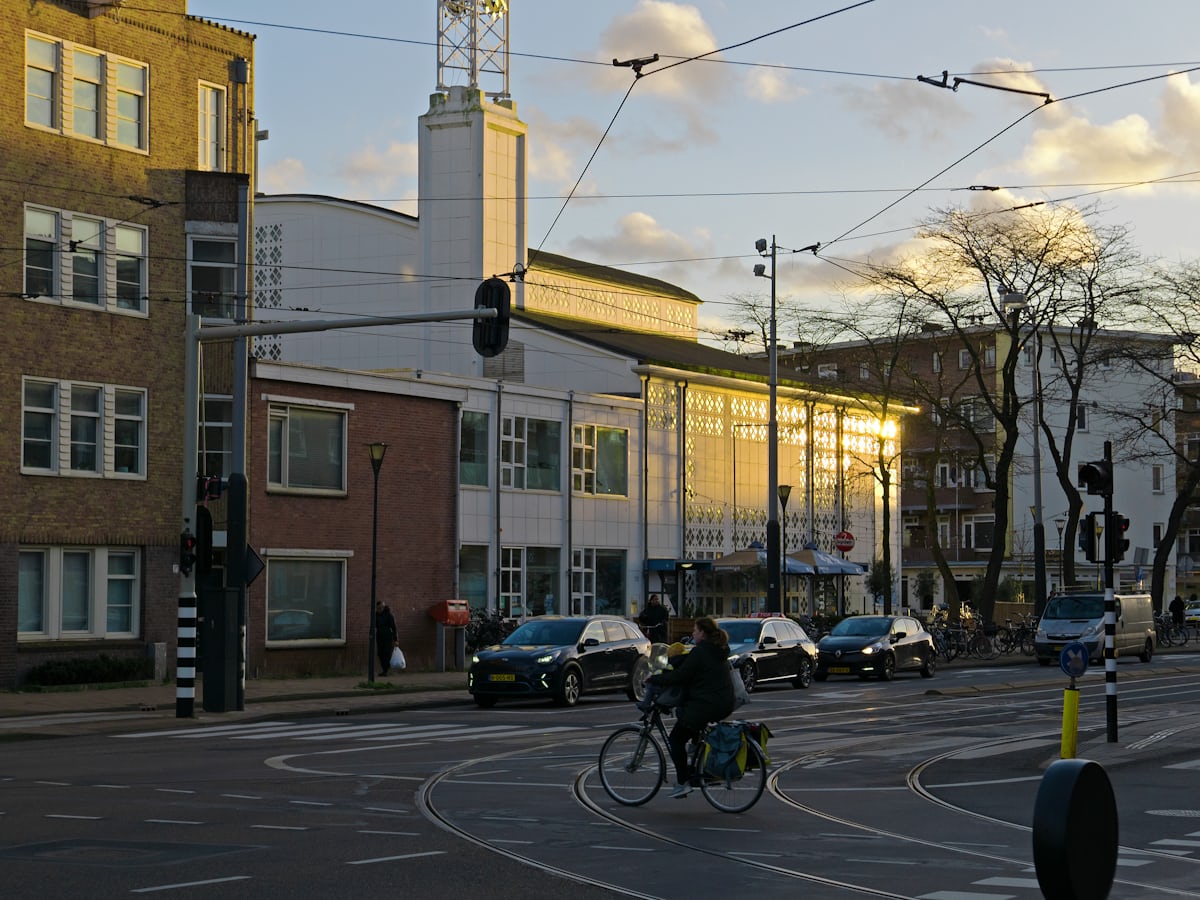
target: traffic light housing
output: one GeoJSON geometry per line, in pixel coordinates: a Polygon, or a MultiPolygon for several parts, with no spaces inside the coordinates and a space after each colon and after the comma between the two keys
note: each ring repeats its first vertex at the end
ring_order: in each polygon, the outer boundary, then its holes
{"type": "Polygon", "coordinates": [[[1087,561],[1095,562],[1099,559],[1097,543],[1096,525],[1097,513],[1093,512],[1087,514],[1081,522],[1079,527],[1078,544],[1087,561]]]}
{"type": "Polygon", "coordinates": [[[1112,466],[1108,459],[1078,464],[1078,485],[1087,489],[1089,495],[1112,496],[1113,482],[1112,466]]]}
{"type": "Polygon", "coordinates": [[[489,359],[503,352],[508,342],[510,318],[510,290],[508,284],[500,278],[493,277],[482,282],[476,290],[475,301],[475,309],[497,309],[496,318],[474,319],[472,339],[473,347],[479,355],[489,359]]]}
{"type": "Polygon", "coordinates": [[[179,564],[180,573],[185,576],[190,574],[197,560],[197,539],[190,530],[185,528],[180,537],[179,564]]]}
{"type": "Polygon", "coordinates": [[[1113,562],[1119,562],[1124,558],[1130,546],[1130,541],[1126,535],[1130,526],[1129,518],[1114,511],[1112,515],[1112,526],[1111,530],[1112,540],[1113,562]]]}

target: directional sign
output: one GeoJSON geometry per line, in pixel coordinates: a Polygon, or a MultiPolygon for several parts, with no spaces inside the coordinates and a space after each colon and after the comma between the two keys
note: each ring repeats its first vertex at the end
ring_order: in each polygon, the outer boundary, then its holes
{"type": "Polygon", "coordinates": [[[1065,674],[1073,678],[1081,677],[1087,670],[1089,659],[1089,653],[1083,642],[1073,641],[1064,646],[1060,655],[1060,667],[1065,674]]]}

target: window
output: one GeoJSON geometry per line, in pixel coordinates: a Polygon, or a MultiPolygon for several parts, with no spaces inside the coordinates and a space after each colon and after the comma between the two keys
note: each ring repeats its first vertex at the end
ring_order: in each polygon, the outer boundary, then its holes
{"type": "Polygon", "coordinates": [[[45,301],[64,301],[94,308],[145,314],[147,309],[146,229],[73,212],[27,206],[24,211],[25,249],[25,297],[45,301]]]}
{"type": "Polygon", "coordinates": [[[559,422],[521,417],[505,417],[502,422],[501,449],[501,486],[516,489],[560,491],[561,426],[559,422]]]}
{"type": "Polygon", "coordinates": [[[214,85],[201,83],[199,87],[198,107],[199,111],[198,134],[198,169],[208,171],[225,171],[225,105],[225,89],[214,85]]]}
{"type": "Polygon", "coordinates": [[[489,483],[488,463],[489,459],[488,446],[488,438],[489,418],[487,412],[463,411],[460,428],[459,473],[460,484],[486,487],[489,483]]]}
{"type": "Polygon", "coordinates": [[[524,559],[524,549],[519,547],[501,547],[501,556],[499,598],[499,612],[506,617],[519,617],[525,615],[523,583],[524,559]]]}
{"type": "Polygon", "coordinates": [[[995,367],[996,363],[996,346],[993,344],[981,348],[980,353],[981,360],[983,365],[989,367],[995,367]]]}
{"type": "Polygon", "coordinates": [[[234,319],[236,311],[235,278],[237,265],[235,241],[230,240],[191,238],[188,275],[192,314],[213,318],[234,319]]]}
{"type": "Polygon", "coordinates": [[[526,613],[531,615],[552,614],[561,614],[562,610],[558,604],[561,579],[561,550],[557,547],[527,547],[525,551],[524,606],[526,613]]]}
{"type": "Polygon", "coordinates": [[[459,553],[459,596],[467,600],[471,609],[487,609],[489,586],[488,547],[484,545],[461,545],[459,553]]]}
{"type": "Polygon", "coordinates": [[[958,416],[963,424],[977,432],[988,432],[993,431],[995,427],[993,414],[985,399],[981,397],[968,397],[961,400],[958,407],[958,416]]]}
{"type": "Polygon", "coordinates": [[[18,584],[18,634],[21,639],[129,638],[137,636],[139,631],[141,584],[140,557],[137,551],[124,548],[94,547],[44,547],[23,549],[19,553],[18,584]]]}
{"type": "Polygon", "coordinates": [[[1161,542],[1165,531],[1165,523],[1153,523],[1152,530],[1152,549],[1157,549],[1161,542]]]}
{"type": "Polygon", "coordinates": [[[938,546],[942,548],[948,548],[952,546],[951,539],[951,530],[949,517],[945,516],[939,516],[937,520],[937,538],[938,546]]]}
{"type": "Polygon", "coordinates": [[[936,374],[943,372],[943,354],[935,351],[932,355],[932,372],[936,374]]]}
{"type": "Polygon", "coordinates": [[[72,110],[73,130],[76,135],[99,140],[104,134],[102,117],[104,89],[103,83],[104,67],[101,55],[76,48],[74,53],[72,110]]]}
{"type": "Polygon", "coordinates": [[[26,33],[25,124],[82,139],[143,152],[147,150],[148,67],[143,63],[123,58],[68,41],[26,33]]]}
{"type": "Polygon", "coordinates": [[[869,364],[861,363],[859,367],[859,374],[860,380],[869,380],[871,376],[869,364]]]}
{"type": "Polygon", "coordinates": [[[344,492],[346,488],[344,459],[345,415],[344,411],[273,404],[269,408],[268,459],[268,485],[279,488],[344,492]]]}
{"type": "Polygon", "coordinates": [[[817,369],[818,378],[823,379],[836,380],[838,376],[838,368],[836,363],[819,363],[817,369]]]}
{"type": "Polygon", "coordinates": [[[628,431],[624,429],[585,425],[573,427],[572,465],[572,488],[577,493],[612,496],[628,496],[628,431]]]}
{"type": "Polygon", "coordinates": [[[269,645],[283,643],[342,643],[345,639],[345,580],[346,560],[341,553],[334,558],[268,556],[267,563],[266,640],[269,645]]]}
{"type": "Polygon", "coordinates": [[[144,477],[146,465],[146,393],[142,389],[105,385],[83,384],[27,378],[23,384],[22,430],[22,471],[31,474],[93,474],[109,477],[130,475],[144,477]]]}
{"type": "Polygon", "coordinates": [[[202,476],[215,477],[225,477],[232,473],[232,441],[233,407],[232,398],[205,396],[201,403],[198,460],[198,474],[202,476]]]}
{"type": "Polygon", "coordinates": [[[994,515],[978,515],[965,517],[963,524],[963,547],[979,550],[992,549],[994,537],[994,515]]]}
{"type": "Polygon", "coordinates": [[[1185,441],[1186,451],[1186,457],[1188,461],[1195,462],[1200,461],[1200,434],[1192,433],[1187,435],[1185,441]]]}
{"type": "Polygon", "coordinates": [[[957,470],[954,466],[947,462],[938,463],[935,475],[935,487],[940,488],[959,486],[957,470]]]}
{"type": "Polygon", "coordinates": [[[580,548],[572,550],[571,593],[569,614],[594,614],[596,599],[596,550],[591,548],[580,548]]]}
{"type": "Polygon", "coordinates": [[[1164,492],[1164,468],[1162,464],[1155,464],[1151,466],[1151,484],[1153,493],[1160,494],[1164,492]]]}
{"type": "Polygon", "coordinates": [[[1088,406],[1081,402],[1076,404],[1076,430],[1080,432],[1084,432],[1088,431],[1088,406]]]}
{"type": "Polygon", "coordinates": [[[971,368],[972,362],[972,358],[970,350],[966,349],[959,349],[959,370],[967,370],[971,368]]]}

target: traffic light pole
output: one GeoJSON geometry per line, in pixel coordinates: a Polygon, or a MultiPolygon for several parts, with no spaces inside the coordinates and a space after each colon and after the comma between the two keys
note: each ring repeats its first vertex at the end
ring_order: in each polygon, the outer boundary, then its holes
{"type": "MultiPolygon", "coordinates": [[[[1106,724],[1107,743],[1118,742],[1117,712],[1117,679],[1115,649],[1115,631],[1116,625],[1114,583],[1114,565],[1119,538],[1113,513],[1112,478],[1104,495],[1105,546],[1104,571],[1105,584],[1104,601],[1106,724]]],[[[1108,466],[1108,471],[1112,474],[1112,446],[1110,440],[1104,443],[1104,459],[1108,466]]]]}

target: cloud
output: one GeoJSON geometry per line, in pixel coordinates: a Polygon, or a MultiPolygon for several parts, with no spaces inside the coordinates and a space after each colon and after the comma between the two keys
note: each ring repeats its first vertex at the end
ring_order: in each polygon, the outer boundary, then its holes
{"type": "MultiPolygon", "coordinates": [[[[711,52],[718,46],[712,33],[697,7],[661,0],[640,0],[632,12],[614,19],[601,35],[599,49],[605,58],[625,60],[661,53],[664,59],[645,68],[646,76],[638,84],[637,91],[678,99],[709,97],[726,89],[727,81],[723,66],[700,62],[673,67],[658,74],[652,72],[682,58],[688,58],[711,52]]],[[[627,86],[631,75],[629,69],[615,68],[601,75],[603,86],[610,91],[614,85],[627,86]]]]}
{"type": "Polygon", "coordinates": [[[612,233],[597,237],[578,237],[571,241],[568,247],[569,254],[582,259],[592,259],[682,285],[696,283],[695,265],[687,261],[710,255],[711,235],[706,228],[696,228],[691,235],[683,235],[666,229],[651,216],[641,212],[633,212],[621,217],[612,233]],[[651,267],[632,265],[636,263],[661,260],[679,260],[659,266],[651,267]]]}
{"type": "Polygon", "coordinates": [[[754,101],[765,103],[777,103],[791,101],[805,96],[809,93],[807,89],[791,82],[787,74],[781,71],[759,67],[751,70],[744,78],[745,94],[754,101]]]}
{"type": "Polygon", "coordinates": [[[382,186],[390,186],[403,180],[416,177],[418,170],[418,150],[415,142],[391,141],[382,151],[370,144],[349,156],[338,168],[337,175],[357,184],[374,184],[382,186]]]}
{"type": "Polygon", "coordinates": [[[850,113],[859,117],[869,126],[890,137],[899,140],[917,139],[927,144],[935,144],[954,131],[969,115],[961,104],[946,102],[950,93],[912,80],[900,82],[890,81],[877,82],[868,87],[841,86],[836,89],[850,113]]]}
{"type": "Polygon", "coordinates": [[[288,157],[263,167],[258,174],[258,190],[268,194],[301,193],[307,192],[310,181],[303,162],[293,157],[288,157]]]}

